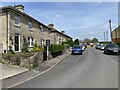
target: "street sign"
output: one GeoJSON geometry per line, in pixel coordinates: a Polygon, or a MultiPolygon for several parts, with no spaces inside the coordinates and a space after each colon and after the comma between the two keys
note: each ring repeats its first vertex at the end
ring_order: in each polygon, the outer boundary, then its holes
{"type": "Polygon", "coordinates": [[[50,44],[50,40],[46,40],[46,46],[49,46],[50,44]]]}
{"type": "Polygon", "coordinates": [[[47,61],[49,58],[49,52],[50,40],[48,40],[50,39],[46,40],[47,52],[47,61]]]}

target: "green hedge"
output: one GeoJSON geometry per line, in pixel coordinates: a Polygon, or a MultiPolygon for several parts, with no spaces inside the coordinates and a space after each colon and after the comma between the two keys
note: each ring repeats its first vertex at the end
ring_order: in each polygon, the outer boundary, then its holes
{"type": "Polygon", "coordinates": [[[120,47],[120,42],[115,43],[120,47]]]}
{"type": "Polygon", "coordinates": [[[56,45],[54,45],[52,44],[49,49],[50,49],[51,55],[52,53],[53,58],[57,56],[62,54],[64,48],[65,47],[60,44],[56,45]]]}

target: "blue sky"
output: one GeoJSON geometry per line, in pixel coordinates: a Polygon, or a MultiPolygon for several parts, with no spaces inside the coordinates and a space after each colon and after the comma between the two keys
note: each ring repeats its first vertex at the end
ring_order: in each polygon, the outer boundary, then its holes
{"type": "Polygon", "coordinates": [[[79,39],[89,38],[91,39],[95,37],[99,39],[99,41],[103,41],[104,39],[104,35],[103,33],[107,31],[109,32],[109,27],[108,20],[111,19],[112,21],[112,29],[116,28],[118,25],[118,3],[116,2],[70,2],[57,2],[59,3],[51,2],[14,2],[16,3],[10,2],[4,2],[6,3],[2,3],[2,6],[18,4],[23,4],[25,8],[25,13],[26,13],[38,20],[46,25],[50,24],[48,23],[52,23],[56,26],[54,27],[60,31],[64,30],[66,34],[67,34],[74,38],[74,39],[78,38],[79,39]]]}

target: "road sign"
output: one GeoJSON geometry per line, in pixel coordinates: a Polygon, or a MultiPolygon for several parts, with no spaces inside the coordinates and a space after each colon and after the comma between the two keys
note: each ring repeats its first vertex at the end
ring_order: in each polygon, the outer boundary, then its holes
{"type": "Polygon", "coordinates": [[[50,40],[46,40],[46,46],[49,46],[50,44],[50,40]]]}

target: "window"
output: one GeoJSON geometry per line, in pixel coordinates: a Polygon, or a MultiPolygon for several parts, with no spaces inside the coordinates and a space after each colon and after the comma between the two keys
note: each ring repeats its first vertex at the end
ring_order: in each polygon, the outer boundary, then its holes
{"type": "Polygon", "coordinates": [[[28,25],[29,30],[32,30],[33,29],[33,25],[31,21],[30,22],[29,20],[28,25]]]}
{"type": "Polygon", "coordinates": [[[44,33],[44,29],[42,25],[41,24],[40,29],[42,33],[43,35],[44,33]]]}
{"type": "Polygon", "coordinates": [[[20,26],[20,21],[19,17],[16,16],[15,19],[15,24],[16,26],[20,26]]]}
{"type": "Polygon", "coordinates": [[[28,37],[28,47],[33,47],[34,43],[34,39],[30,37],[28,37]]]}
{"type": "Polygon", "coordinates": [[[45,45],[45,40],[41,39],[41,44],[42,46],[45,45]]]}

